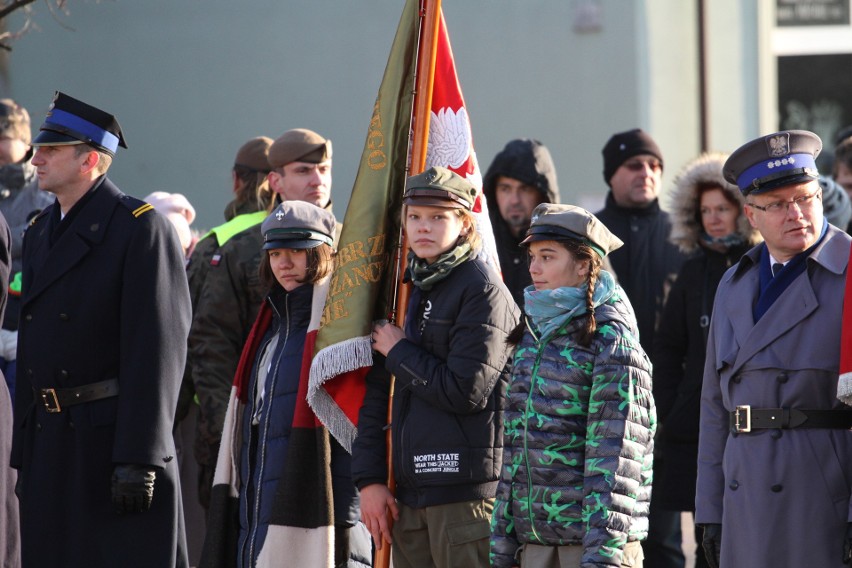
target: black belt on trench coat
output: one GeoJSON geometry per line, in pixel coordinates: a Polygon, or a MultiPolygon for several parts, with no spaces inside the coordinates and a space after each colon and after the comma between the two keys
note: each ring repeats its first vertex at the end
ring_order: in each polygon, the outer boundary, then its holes
{"type": "Polygon", "coordinates": [[[102,381],[72,388],[49,388],[33,389],[36,397],[41,399],[47,412],[52,413],[61,412],[63,408],[74,405],[117,396],[119,391],[118,379],[109,379],[102,381]]]}
{"type": "Polygon", "coordinates": [[[777,408],[767,408],[759,409],[753,408],[749,405],[739,405],[734,411],[730,412],[730,426],[733,433],[748,433],[755,429],[788,429],[803,428],[846,429],[852,428],[852,411],[841,410],[777,408]]]}

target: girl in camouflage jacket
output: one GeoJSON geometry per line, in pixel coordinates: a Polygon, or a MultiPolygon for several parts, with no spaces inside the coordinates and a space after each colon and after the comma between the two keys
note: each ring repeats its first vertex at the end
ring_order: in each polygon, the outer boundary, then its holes
{"type": "Polygon", "coordinates": [[[653,440],[656,418],[651,388],[651,365],[638,340],[636,321],[628,299],[609,273],[601,268],[602,257],[623,244],[590,213],[574,206],[543,204],[535,209],[532,224],[523,245],[529,247],[532,285],[525,290],[526,320],[510,338],[517,343],[505,417],[503,466],[492,521],[491,562],[494,567],[535,566],[561,567],[642,566],[641,540],[647,536],[647,514],[650,501],[653,440]]]}

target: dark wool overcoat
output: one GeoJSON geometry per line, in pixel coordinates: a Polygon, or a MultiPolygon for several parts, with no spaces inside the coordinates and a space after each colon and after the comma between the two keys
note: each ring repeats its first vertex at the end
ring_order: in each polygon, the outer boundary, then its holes
{"type": "Polygon", "coordinates": [[[114,568],[188,566],[172,425],[185,359],[190,307],[182,252],[172,225],[143,202],[123,194],[104,177],[60,220],[57,203],[47,208],[26,231],[23,248],[23,287],[12,464],[22,477],[21,518],[23,567],[114,568]],[[146,464],[157,469],[152,508],[145,513],[116,515],[111,500],[111,477],[115,464],[146,464]],[[75,387],[117,378],[120,392],[116,396],[64,408],[51,414],[32,389],[75,387]]]}

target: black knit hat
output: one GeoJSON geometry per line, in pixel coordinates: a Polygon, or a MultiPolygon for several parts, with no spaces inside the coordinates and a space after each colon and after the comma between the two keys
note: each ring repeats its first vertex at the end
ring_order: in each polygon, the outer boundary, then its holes
{"type": "Polygon", "coordinates": [[[633,156],[647,154],[655,157],[663,164],[662,154],[656,142],[643,130],[638,128],[615,134],[608,140],[602,151],[604,162],[603,176],[608,185],[615,172],[625,161],[633,156]]]}

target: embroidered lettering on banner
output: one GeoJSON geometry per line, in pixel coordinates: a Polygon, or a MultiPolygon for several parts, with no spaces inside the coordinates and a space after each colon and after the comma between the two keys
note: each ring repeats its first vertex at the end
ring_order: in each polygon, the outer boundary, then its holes
{"type": "Polygon", "coordinates": [[[427,454],[414,455],[413,458],[415,474],[438,473],[459,473],[459,453],[431,453],[427,454]]]}

